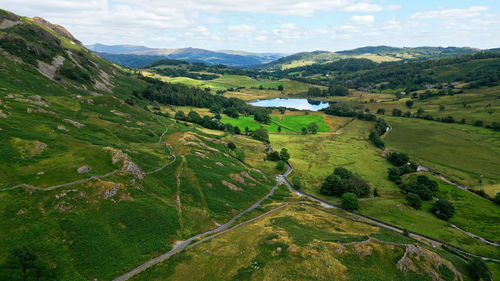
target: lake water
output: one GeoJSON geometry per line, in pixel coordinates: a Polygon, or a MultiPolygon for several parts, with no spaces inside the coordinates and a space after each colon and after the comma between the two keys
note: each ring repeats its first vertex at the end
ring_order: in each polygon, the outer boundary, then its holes
{"type": "Polygon", "coordinates": [[[321,109],[325,108],[329,106],[329,102],[322,102],[306,99],[294,99],[278,98],[273,99],[259,100],[248,103],[255,106],[266,107],[281,107],[292,108],[300,110],[304,110],[317,111],[321,109]]]}

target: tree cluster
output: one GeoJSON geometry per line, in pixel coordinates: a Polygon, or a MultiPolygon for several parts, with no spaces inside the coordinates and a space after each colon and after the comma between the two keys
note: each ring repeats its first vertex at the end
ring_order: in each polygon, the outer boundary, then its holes
{"type": "Polygon", "coordinates": [[[370,184],[357,174],[355,174],[348,170],[342,167],[337,167],[332,174],[326,177],[321,187],[321,193],[331,196],[335,196],[339,197],[346,193],[352,193],[359,197],[368,197],[370,194],[370,184]]]}

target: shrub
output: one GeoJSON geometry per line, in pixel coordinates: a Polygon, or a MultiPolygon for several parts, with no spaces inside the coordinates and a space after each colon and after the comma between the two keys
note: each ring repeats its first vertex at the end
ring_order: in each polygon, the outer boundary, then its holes
{"type": "Polygon", "coordinates": [[[291,181],[293,186],[297,189],[301,189],[303,186],[302,182],[300,177],[296,176],[294,176],[291,181]]]}
{"type": "Polygon", "coordinates": [[[445,220],[449,220],[454,214],[454,207],[451,202],[450,202],[446,200],[439,200],[434,203],[432,208],[431,211],[439,218],[445,220]]]}
{"type": "Polygon", "coordinates": [[[277,162],[276,169],[281,172],[284,172],[286,168],[285,162],[280,160],[280,161],[277,162]]]}
{"type": "Polygon", "coordinates": [[[341,203],[343,208],[349,210],[358,210],[359,208],[359,204],[357,196],[353,193],[346,193],[342,195],[341,199],[341,203]]]}
{"type": "Polygon", "coordinates": [[[317,124],[313,122],[311,122],[308,126],[308,131],[312,134],[316,134],[318,130],[318,128],[319,128],[317,124]]]}
{"type": "Polygon", "coordinates": [[[472,257],[466,266],[469,273],[473,280],[491,280],[491,274],[486,264],[481,258],[477,257],[472,257]]]}
{"type": "Polygon", "coordinates": [[[407,193],[406,199],[409,205],[415,209],[420,209],[422,205],[422,201],[419,195],[411,193],[409,193],[408,195],[407,193]]]}
{"type": "Polygon", "coordinates": [[[494,198],[493,197],[493,202],[497,204],[498,205],[500,205],[500,192],[499,192],[497,193],[496,194],[494,198]]]}

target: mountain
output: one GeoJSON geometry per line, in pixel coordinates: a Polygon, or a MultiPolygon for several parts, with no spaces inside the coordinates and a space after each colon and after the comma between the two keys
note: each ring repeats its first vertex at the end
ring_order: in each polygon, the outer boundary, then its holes
{"type": "MultiPolygon", "coordinates": [[[[264,54],[233,51],[212,51],[195,48],[180,48],[176,49],[156,48],[150,48],[142,46],[126,45],[111,45],[96,44],[87,46],[90,50],[101,53],[105,53],[118,55],[124,55],[119,57],[107,55],[107,59],[119,64],[128,61],[136,61],[141,58],[137,56],[163,56],[168,58],[182,60],[190,62],[201,62],[209,65],[222,64],[233,67],[248,67],[268,63],[282,56],[281,54],[268,53],[264,54]],[[126,55],[135,55],[137,57],[126,58],[126,55]]],[[[144,66],[135,64],[124,64],[124,66],[133,67],[144,66]]],[[[149,59],[144,57],[144,61],[149,59]]]]}
{"type": "Polygon", "coordinates": [[[303,52],[281,58],[268,64],[257,66],[254,68],[264,70],[282,70],[305,66],[314,64],[331,62],[342,59],[357,58],[365,58],[378,63],[385,62],[399,61],[422,60],[455,56],[474,53],[480,50],[467,47],[460,48],[458,47],[418,47],[412,48],[404,47],[404,48],[385,46],[368,46],[351,50],[332,52],[325,51],[303,52]]]}
{"type": "Polygon", "coordinates": [[[120,54],[116,54],[101,52],[94,52],[99,56],[103,58],[119,65],[131,68],[140,68],[144,66],[160,60],[165,59],[165,56],[147,55],[120,54]]]}

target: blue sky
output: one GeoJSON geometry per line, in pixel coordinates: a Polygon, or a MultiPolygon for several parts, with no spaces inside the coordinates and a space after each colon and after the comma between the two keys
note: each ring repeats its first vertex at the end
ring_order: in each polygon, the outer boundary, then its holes
{"type": "Polygon", "coordinates": [[[215,50],[226,49],[259,52],[275,52],[290,53],[302,51],[323,50],[334,51],[372,45],[411,46],[463,46],[486,48],[500,47],[500,0],[413,1],[375,0],[312,0],[306,1],[284,0],[129,0],[46,0],[42,1],[24,0],[2,0],[2,8],[27,16],[39,16],[65,27],[85,44],[99,43],[110,44],[129,44],[168,48],[193,47],[215,50]]]}

